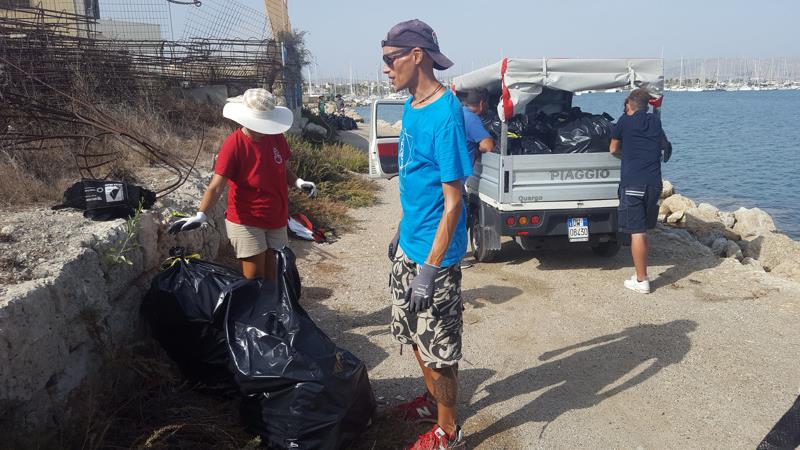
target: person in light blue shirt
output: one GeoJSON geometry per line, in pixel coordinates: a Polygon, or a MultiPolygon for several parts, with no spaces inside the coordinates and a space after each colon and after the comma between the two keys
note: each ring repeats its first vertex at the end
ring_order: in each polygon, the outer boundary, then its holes
{"type": "MultiPolygon", "coordinates": [[[[400,246],[412,261],[421,265],[427,261],[446,205],[443,184],[459,181],[471,175],[473,161],[468,152],[465,132],[464,115],[457,97],[444,88],[443,93],[435,102],[422,108],[411,107],[412,98],[406,102],[403,115],[403,127],[399,138],[398,161],[400,180],[400,197],[403,210],[403,218],[400,225],[400,246]]],[[[458,263],[465,252],[467,245],[465,211],[464,205],[460,204],[457,212],[461,217],[439,266],[445,267],[458,263]]]]}
{"type": "Polygon", "coordinates": [[[467,150],[463,111],[458,98],[435,78],[434,69],[445,70],[453,64],[440,50],[436,34],[427,24],[415,19],[398,24],[390,30],[382,44],[385,73],[397,91],[408,89],[411,96],[405,104],[398,147],[399,188],[403,215],[397,235],[390,245],[388,255],[392,262],[390,281],[392,296],[391,334],[399,343],[411,345],[423,375],[427,392],[408,403],[397,406],[398,415],[415,422],[434,422],[438,425],[421,437],[411,448],[464,449],[463,433],[457,422],[458,362],[462,357],[461,336],[463,332],[460,261],[467,248],[466,215],[462,197],[463,179],[472,174],[472,161],[467,150]]]}

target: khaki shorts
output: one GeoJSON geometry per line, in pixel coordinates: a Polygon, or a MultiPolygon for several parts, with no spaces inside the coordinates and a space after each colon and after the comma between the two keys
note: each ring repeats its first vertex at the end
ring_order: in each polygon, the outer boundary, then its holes
{"type": "Polygon", "coordinates": [[[281,249],[288,244],[287,226],[275,229],[267,229],[253,226],[238,224],[232,222],[226,219],[225,224],[228,237],[234,249],[238,259],[246,258],[260,254],[269,249],[281,249]]]}
{"type": "Polygon", "coordinates": [[[429,310],[417,313],[409,311],[405,294],[411,282],[418,272],[418,266],[403,253],[399,248],[393,261],[390,282],[392,297],[392,313],[391,332],[398,343],[416,346],[423,363],[426,367],[439,369],[455,365],[462,357],[462,339],[463,327],[462,312],[464,308],[461,293],[461,271],[458,263],[449,267],[441,268],[435,279],[433,305],[429,310]]]}

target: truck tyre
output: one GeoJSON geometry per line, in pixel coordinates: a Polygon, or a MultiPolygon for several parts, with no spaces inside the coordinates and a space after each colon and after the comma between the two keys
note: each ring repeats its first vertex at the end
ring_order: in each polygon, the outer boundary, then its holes
{"type": "Polygon", "coordinates": [[[490,262],[495,259],[498,252],[497,250],[489,250],[486,245],[484,236],[480,222],[480,207],[471,214],[469,233],[471,249],[476,260],[480,262],[490,262]]]}
{"type": "Polygon", "coordinates": [[[598,256],[607,257],[611,257],[617,254],[620,248],[620,243],[614,239],[610,241],[604,242],[598,244],[591,247],[593,252],[598,256]]]}

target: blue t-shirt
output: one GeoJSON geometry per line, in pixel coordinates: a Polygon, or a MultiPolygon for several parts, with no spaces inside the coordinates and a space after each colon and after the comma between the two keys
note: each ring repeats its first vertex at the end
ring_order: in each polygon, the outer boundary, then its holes
{"type": "Polygon", "coordinates": [[[624,187],[636,185],[661,185],[662,181],[660,160],[661,156],[660,142],[663,131],[660,120],[656,115],[640,110],[631,115],[623,114],[618,120],[612,132],[611,138],[621,140],[621,175],[620,186],[624,187]]]}
{"type": "Polygon", "coordinates": [[[484,127],[480,117],[466,107],[463,107],[464,122],[467,147],[471,162],[475,162],[478,146],[481,141],[491,136],[484,127]]]}
{"type": "MultiPolygon", "coordinates": [[[[424,264],[430,252],[438,226],[444,211],[443,183],[460,180],[472,174],[472,166],[466,146],[463,114],[458,99],[449,90],[432,104],[415,110],[410,106],[411,98],[405,103],[398,149],[398,158],[400,193],[403,216],[400,226],[400,246],[408,257],[417,264],[424,264]]],[[[466,210],[462,205],[461,217],[441,265],[445,267],[458,263],[465,253],[467,244],[466,229],[466,210]]]]}

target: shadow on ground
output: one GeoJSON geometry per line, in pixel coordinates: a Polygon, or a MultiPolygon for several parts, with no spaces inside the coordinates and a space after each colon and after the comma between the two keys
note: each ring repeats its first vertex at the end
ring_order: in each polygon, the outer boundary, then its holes
{"type": "MultiPolygon", "coordinates": [[[[634,271],[629,246],[623,246],[616,255],[608,257],[599,256],[593,253],[589,245],[581,243],[555,242],[540,250],[526,251],[513,241],[506,241],[494,262],[484,264],[522,265],[534,259],[537,264],[536,269],[544,271],[578,270],[589,269],[609,270],[630,269],[631,275],[634,271]]],[[[665,271],[657,276],[651,274],[651,291],[670,285],[690,276],[694,273],[718,266],[725,259],[714,256],[704,255],[682,243],[671,240],[665,232],[656,230],[649,235],[650,250],[648,256],[648,266],[668,267],[665,271]]]]}
{"type": "Polygon", "coordinates": [[[697,328],[697,323],[690,320],[679,320],[661,324],[648,324],[628,328],[618,333],[603,336],[542,354],[537,360],[530,361],[531,367],[487,386],[477,394],[486,394],[466,408],[474,417],[483,415],[483,409],[538,391],[544,391],[532,400],[516,410],[506,408],[503,414],[480,431],[469,436],[469,447],[475,447],[497,435],[529,422],[544,422],[540,437],[545,432],[547,425],[568,411],[589,408],[621,392],[634,387],[650,378],[667,366],[679,363],[691,349],[690,333],[697,328]]]}
{"type": "Polygon", "coordinates": [[[505,303],[524,293],[522,289],[516,287],[493,285],[487,285],[483,287],[463,290],[462,295],[464,302],[473,305],[474,309],[482,308],[490,304],[497,305],[505,303]]]}

